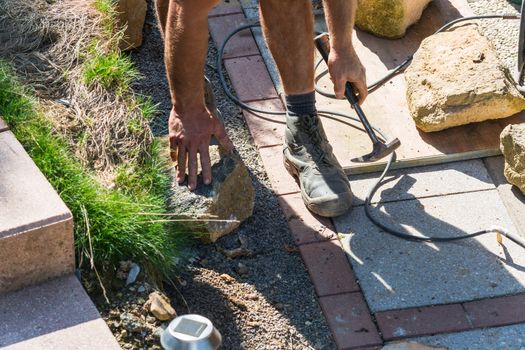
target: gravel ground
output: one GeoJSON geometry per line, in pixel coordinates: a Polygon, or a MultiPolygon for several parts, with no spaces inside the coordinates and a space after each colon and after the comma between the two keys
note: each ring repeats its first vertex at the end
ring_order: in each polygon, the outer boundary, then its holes
{"type": "MultiPolygon", "coordinates": [[[[250,171],[256,192],[254,215],[239,227],[236,232],[220,240],[214,245],[197,245],[188,252],[190,263],[181,270],[178,291],[172,290],[171,296],[175,307],[179,313],[198,313],[210,318],[223,335],[223,349],[336,349],[324,317],[317,302],[314,290],[299,253],[292,240],[286,220],[272,191],[264,168],[240,110],[228,100],[220,88],[214,68],[215,64],[216,50],[210,41],[206,72],[213,84],[219,108],[222,112],[228,133],[250,171]],[[239,235],[245,239],[248,247],[254,255],[230,260],[217,251],[217,246],[229,249],[239,245],[239,235]]],[[[163,45],[152,14],[150,2],[143,46],[132,54],[133,61],[144,77],[135,87],[138,92],[152,97],[159,105],[162,113],[152,123],[152,129],[157,136],[167,134],[166,123],[171,107],[163,62],[163,45]]]]}
{"type": "MultiPolygon", "coordinates": [[[[518,37],[519,39],[519,20],[487,19],[478,21],[480,30],[487,38],[492,41],[502,62],[509,70],[513,75],[517,69],[518,37]]],[[[520,9],[518,5],[513,4],[506,0],[468,0],[470,6],[476,15],[501,14],[519,14],[520,9]]]]}

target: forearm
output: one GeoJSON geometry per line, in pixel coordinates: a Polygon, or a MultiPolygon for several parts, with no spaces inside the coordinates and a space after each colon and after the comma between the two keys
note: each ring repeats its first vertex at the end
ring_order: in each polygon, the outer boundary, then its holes
{"type": "Polygon", "coordinates": [[[355,20],[355,16],[357,5],[357,0],[323,0],[325,16],[330,36],[330,43],[332,50],[338,51],[345,50],[352,47],[352,36],[355,20]]]}
{"type": "Polygon", "coordinates": [[[172,102],[175,109],[182,111],[198,108],[203,108],[204,92],[203,82],[205,58],[208,45],[208,28],[207,15],[208,9],[193,5],[192,0],[184,2],[172,2],[169,8],[166,25],[165,42],[165,63],[172,102]]]}

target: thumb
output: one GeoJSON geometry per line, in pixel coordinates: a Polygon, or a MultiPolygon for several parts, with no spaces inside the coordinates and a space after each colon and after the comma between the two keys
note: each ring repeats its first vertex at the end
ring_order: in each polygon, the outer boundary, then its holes
{"type": "Polygon", "coordinates": [[[217,139],[218,140],[220,145],[228,152],[232,151],[234,147],[233,143],[232,142],[229,138],[224,128],[220,123],[221,122],[217,122],[217,126],[215,131],[214,134],[217,139]]]}

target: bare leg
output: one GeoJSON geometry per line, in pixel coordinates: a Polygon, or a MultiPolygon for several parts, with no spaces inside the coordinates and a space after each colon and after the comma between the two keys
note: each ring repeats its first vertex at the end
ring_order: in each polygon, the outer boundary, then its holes
{"type": "Polygon", "coordinates": [[[168,0],[155,0],[155,5],[158,23],[159,23],[159,27],[163,40],[165,36],[167,17],[169,9],[169,5],[170,1],[168,0]]]}
{"type": "Polygon", "coordinates": [[[264,35],[279,71],[286,95],[297,95],[314,91],[314,54],[313,31],[313,16],[310,0],[260,0],[260,16],[264,35]]]}

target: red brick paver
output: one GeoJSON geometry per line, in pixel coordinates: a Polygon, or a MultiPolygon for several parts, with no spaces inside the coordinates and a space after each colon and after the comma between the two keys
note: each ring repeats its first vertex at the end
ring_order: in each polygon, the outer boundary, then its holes
{"type": "Polygon", "coordinates": [[[273,191],[278,195],[281,195],[299,192],[299,186],[293,177],[288,173],[283,164],[282,146],[267,147],[259,149],[260,154],[265,168],[272,186],[273,191]]]}
{"type": "Polygon", "coordinates": [[[470,324],[464,311],[461,304],[453,304],[449,305],[441,305],[380,312],[376,313],[376,319],[380,330],[384,339],[389,340],[409,337],[461,331],[471,329],[470,324]]]}
{"type": "Polygon", "coordinates": [[[292,235],[296,244],[300,245],[303,244],[325,241],[333,239],[337,239],[335,228],[331,220],[327,218],[321,217],[309,211],[304,204],[300,193],[295,193],[278,197],[278,199],[287,219],[292,235]]]}
{"type": "Polygon", "coordinates": [[[473,327],[478,328],[491,327],[507,325],[518,323],[525,323],[525,294],[519,294],[521,295],[506,296],[490,299],[486,299],[464,303],[463,305],[469,318],[472,323],[473,327]]]}
{"type": "Polygon", "coordinates": [[[224,64],[229,74],[233,86],[238,96],[242,101],[246,102],[266,99],[277,98],[278,96],[263,59],[260,55],[252,56],[228,59],[224,60],[224,64]]]}
{"type": "MultiPolygon", "coordinates": [[[[231,15],[216,17],[211,17],[208,21],[211,35],[218,50],[228,35],[234,30],[246,22],[243,14],[233,14],[231,15]]],[[[239,57],[259,54],[259,50],[250,29],[247,29],[238,33],[232,37],[225,48],[223,57],[226,58],[239,57]]]]}
{"type": "MultiPolygon", "coordinates": [[[[264,147],[282,145],[285,125],[285,115],[275,115],[263,114],[246,110],[244,110],[243,114],[254,140],[255,144],[259,147],[264,147]]],[[[259,109],[273,111],[283,111],[284,107],[280,99],[275,98],[261,101],[256,101],[249,103],[249,105],[259,109]]]]}
{"type": "Polygon", "coordinates": [[[307,244],[299,246],[304,262],[307,267],[318,296],[320,297],[330,295],[360,291],[359,285],[357,284],[355,276],[341,247],[339,240],[329,240],[331,241],[307,244]]]}
{"type": "MultiPolygon", "coordinates": [[[[318,295],[320,303],[339,349],[378,349],[382,341],[365,301],[342,249],[338,246],[337,235],[330,220],[316,216],[306,209],[301,198],[298,185],[285,169],[282,163],[282,138],[284,125],[278,122],[285,120],[282,116],[260,116],[244,110],[244,116],[261,156],[272,186],[285,213],[292,234],[300,249],[318,295]]],[[[498,326],[525,322],[525,294],[468,302],[461,304],[441,305],[380,312],[375,315],[384,339],[389,340],[416,336],[460,331],[474,328],[498,326]]],[[[243,101],[263,109],[283,109],[282,105],[251,32],[247,29],[232,39],[226,49],[224,63],[238,97],[243,101]]],[[[242,23],[246,23],[238,0],[224,0],[210,14],[210,30],[216,45],[220,44],[230,32],[242,23]]],[[[331,125],[332,121],[325,118],[324,123],[333,142],[343,142],[343,137],[367,137],[361,133],[339,135],[331,125]]],[[[319,106],[337,104],[333,100],[319,99],[319,106]]],[[[337,154],[341,157],[348,154],[337,154]]]]}
{"type": "Polygon", "coordinates": [[[348,349],[362,349],[371,346],[380,345],[382,341],[372,320],[367,306],[361,293],[357,292],[322,297],[318,299],[320,303],[339,350],[348,349]]]}

